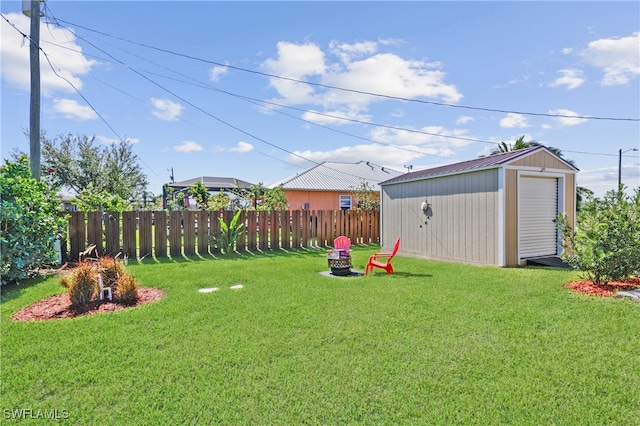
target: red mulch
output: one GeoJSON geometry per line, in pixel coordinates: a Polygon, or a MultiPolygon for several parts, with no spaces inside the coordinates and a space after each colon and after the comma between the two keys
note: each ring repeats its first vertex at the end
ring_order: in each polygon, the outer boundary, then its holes
{"type": "Polygon", "coordinates": [[[605,297],[610,297],[615,296],[617,291],[626,291],[640,288],[640,277],[635,277],[623,282],[610,282],[606,284],[597,284],[589,280],[578,281],[565,284],[566,287],[572,290],[583,294],[600,296],[605,297]]]}
{"type": "Polygon", "coordinates": [[[12,316],[12,320],[21,321],[50,320],[64,318],[71,318],[84,315],[88,315],[119,310],[138,306],[164,298],[164,292],[158,289],[142,287],[138,287],[138,301],[126,304],[104,300],[105,301],[95,300],[83,305],[73,306],[67,293],[60,294],[43,299],[31,305],[24,308],[12,316]]]}

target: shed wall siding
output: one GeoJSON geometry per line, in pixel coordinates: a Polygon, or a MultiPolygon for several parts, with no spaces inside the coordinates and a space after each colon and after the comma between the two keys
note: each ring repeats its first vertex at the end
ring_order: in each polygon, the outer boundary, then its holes
{"type": "Polygon", "coordinates": [[[382,225],[383,249],[388,249],[398,235],[402,237],[400,253],[409,256],[487,265],[499,265],[498,252],[498,171],[495,169],[385,186],[383,190],[383,218],[382,225]],[[421,210],[422,201],[427,201],[430,206],[430,220],[421,210]]]}
{"type": "Polygon", "coordinates": [[[535,167],[539,168],[543,167],[547,169],[552,169],[573,170],[569,166],[554,156],[548,153],[549,152],[541,151],[527,156],[521,159],[516,160],[510,163],[510,166],[525,167],[535,167]]]}

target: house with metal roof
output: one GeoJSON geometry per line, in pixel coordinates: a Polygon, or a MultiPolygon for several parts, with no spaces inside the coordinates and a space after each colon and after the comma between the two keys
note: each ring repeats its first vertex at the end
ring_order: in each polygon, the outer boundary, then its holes
{"type": "Polygon", "coordinates": [[[542,145],[405,174],[381,182],[381,242],[384,250],[389,249],[399,235],[402,239],[400,254],[413,257],[494,266],[516,266],[526,263],[528,259],[556,256],[560,253],[556,223],[558,214],[565,213],[571,226],[575,226],[576,206],[576,175],[579,169],[542,145]]]}
{"type": "Polygon", "coordinates": [[[355,190],[362,187],[363,181],[370,188],[379,190],[379,183],[401,175],[402,173],[392,169],[363,161],[353,163],[324,161],[309,169],[269,186],[271,189],[282,185],[287,201],[289,210],[305,209],[312,210],[348,210],[356,207],[352,195],[355,190]]]}
{"type": "MultiPolygon", "coordinates": [[[[174,182],[167,184],[169,187],[173,188],[174,193],[182,192],[182,193],[186,194],[188,189],[194,186],[198,182],[202,183],[207,190],[214,195],[221,191],[233,196],[232,191],[241,188],[248,188],[254,184],[232,177],[217,177],[203,176],[178,182],[174,182]]],[[[166,196],[167,197],[165,188],[163,186],[163,207],[167,208],[166,196]]],[[[192,199],[189,205],[195,207],[195,203],[192,199]]]]}

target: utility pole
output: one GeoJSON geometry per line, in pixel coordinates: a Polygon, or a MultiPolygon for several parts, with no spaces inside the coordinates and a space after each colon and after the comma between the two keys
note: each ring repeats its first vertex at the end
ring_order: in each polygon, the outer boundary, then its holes
{"type": "Polygon", "coordinates": [[[619,149],[619,153],[618,172],[618,191],[622,191],[622,181],[621,177],[622,173],[622,155],[627,152],[632,151],[638,151],[638,148],[632,148],[634,149],[629,149],[625,151],[621,149],[619,149]]]}
{"type": "Polygon", "coordinates": [[[29,129],[30,141],[30,166],[32,175],[36,180],[40,180],[41,175],[40,166],[41,162],[40,129],[40,70],[39,51],[40,29],[40,0],[31,0],[29,10],[24,7],[26,2],[23,2],[23,13],[30,17],[30,123],[29,129]]]}

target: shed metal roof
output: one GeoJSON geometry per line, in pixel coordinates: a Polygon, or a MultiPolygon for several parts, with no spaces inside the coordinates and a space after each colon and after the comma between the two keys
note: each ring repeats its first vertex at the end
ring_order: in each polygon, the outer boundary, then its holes
{"type": "Polygon", "coordinates": [[[281,186],[285,189],[297,190],[338,191],[348,191],[359,187],[362,181],[366,182],[371,188],[377,188],[380,182],[394,178],[401,175],[401,172],[385,167],[362,161],[356,163],[336,162],[325,161],[305,171],[270,185],[271,188],[281,186]]]}
{"type": "Polygon", "coordinates": [[[483,169],[498,168],[508,163],[540,150],[545,150],[571,167],[577,170],[574,166],[559,157],[542,145],[538,145],[527,148],[488,156],[442,166],[430,168],[404,174],[380,183],[382,185],[393,184],[401,182],[411,181],[443,175],[462,173],[470,171],[483,169]]]}

